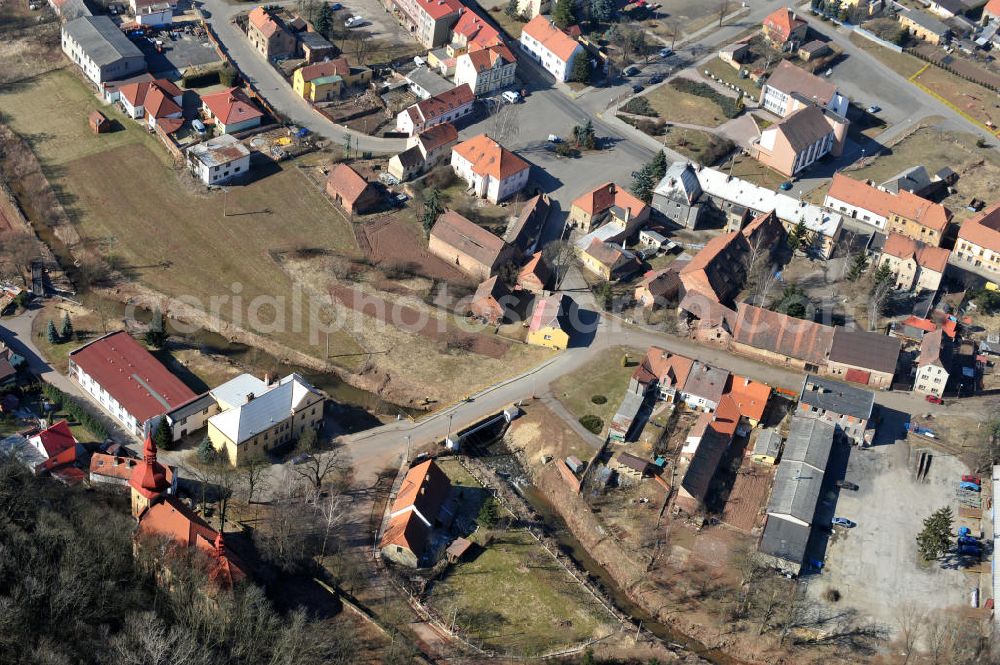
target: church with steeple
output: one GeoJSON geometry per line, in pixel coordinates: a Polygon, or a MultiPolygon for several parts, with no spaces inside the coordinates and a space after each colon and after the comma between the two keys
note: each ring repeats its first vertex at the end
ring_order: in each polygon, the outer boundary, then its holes
{"type": "Polygon", "coordinates": [[[223,534],[214,530],[175,495],[177,476],[171,468],[160,463],[157,459],[157,447],[148,434],[144,444],[142,461],[133,468],[128,484],[130,488],[132,513],[138,522],[137,537],[144,535],[159,536],[169,538],[186,548],[195,547],[206,553],[210,563],[209,578],[218,585],[227,589],[247,577],[245,566],[225,546],[223,534]]]}

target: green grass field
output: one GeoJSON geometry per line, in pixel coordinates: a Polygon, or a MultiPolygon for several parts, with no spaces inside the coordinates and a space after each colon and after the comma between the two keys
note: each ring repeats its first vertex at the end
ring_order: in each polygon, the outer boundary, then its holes
{"type": "Polygon", "coordinates": [[[619,346],[605,350],[596,355],[591,362],[577,370],[560,378],[552,384],[552,391],[562,404],[578,418],[590,414],[600,417],[604,423],[604,432],[607,432],[607,427],[621,402],[636,363],[644,357],[646,350],[619,346]],[[594,404],[591,398],[596,395],[603,395],[607,401],[603,404],[594,404]],[[622,367],[622,357],[627,352],[629,356],[629,367],[622,367]]]}
{"type": "Polygon", "coordinates": [[[712,128],[717,127],[727,121],[722,109],[719,105],[708,98],[680,91],[668,83],[658,87],[644,95],[648,99],[650,104],[660,117],[669,122],[689,124],[712,128]]]}
{"type": "MultiPolygon", "coordinates": [[[[106,255],[115,255],[146,285],[173,296],[191,298],[208,306],[213,298],[241,296],[241,305],[224,304],[220,310],[223,320],[246,323],[252,313],[251,301],[260,295],[284,298],[286,323],[271,335],[278,341],[313,355],[320,350],[310,345],[306,331],[292,331],[291,317],[292,282],[275,259],[274,254],[303,247],[349,254],[356,252],[355,238],[347,221],[312,183],[291,164],[279,167],[258,167],[260,177],[247,184],[230,186],[227,193],[205,191],[182,182],[165,149],[135,123],[101,104],[70,71],[60,71],[40,77],[31,84],[0,90],[0,106],[16,132],[28,138],[84,239],[99,245],[106,255]],[[91,134],[86,123],[87,113],[99,107],[123,126],[119,131],[101,135],[91,134]]],[[[334,337],[331,351],[336,354],[357,352],[359,348],[345,331],[334,337]]],[[[275,320],[275,307],[266,305],[258,309],[259,319],[266,324],[275,320]]]]}
{"type": "Polygon", "coordinates": [[[612,631],[612,617],[525,531],[510,531],[499,534],[495,540],[483,549],[476,546],[465,561],[454,566],[432,587],[428,602],[443,616],[452,619],[465,637],[487,648],[504,653],[531,656],[580,643],[594,637],[601,637],[612,631]]]}

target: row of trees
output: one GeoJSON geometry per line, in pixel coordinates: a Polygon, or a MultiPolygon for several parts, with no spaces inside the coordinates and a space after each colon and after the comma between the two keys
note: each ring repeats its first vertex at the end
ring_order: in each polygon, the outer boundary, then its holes
{"type": "Polygon", "coordinates": [[[68,342],[72,340],[74,336],[74,329],[71,318],[68,312],[65,312],[62,321],[61,326],[58,330],[54,321],[50,319],[47,325],[47,341],[51,344],[59,344],[68,342]]]}
{"type": "Polygon", "coordinates": [[[42,383],[41,390],[45,398],[55,406],[56,410],[62,410],[70,419],[85,427],[98,441],[107,438],[108,432],[101,420],[96,416],[82,403],[75,398],[64,393],[53,385],[46,383],[42,383]]]}

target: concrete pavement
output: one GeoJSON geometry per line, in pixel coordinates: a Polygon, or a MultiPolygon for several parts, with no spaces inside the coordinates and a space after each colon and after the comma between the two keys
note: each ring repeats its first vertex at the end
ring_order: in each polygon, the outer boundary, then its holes
{"type": "Polygon", "coordinates": [[[205,20],[212,28],[223,46],[242,73],[268,101],[274,108],[287,116],[290,121],[340,145],[345,144],[345,136],[351,136],[358,151],[391,154],[405,150],[406,139],[391,139],[369,136],[336,124],[321,114],[293,91],[291,84],[282,77],[275,68],[253,49],[247,37],[231,20],[235,15],[249,9],[251,5],[231,4],[223,0],[202,0],[202,6],[209,14],[205,20]]]}

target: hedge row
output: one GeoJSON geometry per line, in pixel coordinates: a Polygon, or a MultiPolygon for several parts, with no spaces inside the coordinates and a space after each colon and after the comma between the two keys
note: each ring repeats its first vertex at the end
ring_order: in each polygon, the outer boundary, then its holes
{"type": "Polygon", "coordinates": [[[93,434],[96,439],[103,440],[108,437],[108,433],[102,422],[96,417],[77,399],[67,394],[50,384],[44,383],[42,387],[42,392],[46,399],[54,404],[68,415],[70,419],[80,424],[93,434]]]}
{"type": "Polygon", "coordinates": [[[743,111],[744,107],[741,100],[732,98],[721,93],[708,84],[685,78],[678,78],[671,81],[670,85],[678,91],[706,98],[718,105],[727,118],[735,118],[743,111]]]}

